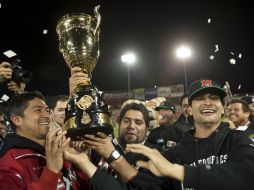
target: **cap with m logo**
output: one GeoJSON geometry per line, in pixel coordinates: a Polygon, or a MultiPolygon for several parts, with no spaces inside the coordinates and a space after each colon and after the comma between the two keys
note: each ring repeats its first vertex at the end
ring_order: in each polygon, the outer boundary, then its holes
{"type": "Polygon", "coordinates": [[[210,79],[203,78],[203,79],[198,80],[194,82],[190,85],[189,91],[189,95],[188,97],[190,102],[195,98],[206,93],[211,93],[219,96],[222,101],[226,96],[227,95],[224,89],[218,84],[214,81],[210,79]]]}

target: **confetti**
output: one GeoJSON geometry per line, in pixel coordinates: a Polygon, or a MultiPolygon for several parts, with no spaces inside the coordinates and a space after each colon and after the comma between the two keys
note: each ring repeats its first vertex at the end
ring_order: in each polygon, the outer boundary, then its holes
{"type": "Polygon", "coordinates": [[[210,23],[211,23],[211,19],[209,18],[207,22],[210,23]]]}
{"type": "Polygon", "coordinates": [[[215,58],[212,54],[209,58],[209,59],[213,60],[215,58]]]}
{"type": "Polygon", "coordinates": [[[230,52],[231,55],[236,55],[232,52],[230,52]]]}
{"type": "Polygon", "coordinates": [[[240,59],[242,58],[242,54],[240,53],[238,56],[239,60],[240,59]]]}
{"type": "Polygon", "coordinates": [[[47,34],[48,30],[44,29],[43,32],[43,34],[47,34]]]}
{"type": "Polygon", "coordinates": [[[242,89],[241,88],[241,83],[238,87],[238,90],[242,89]]]}
{"type": "Polygon", "coordinates": [[[1,2],[0,4],[0,9],[1,7],[1,2]]]}
{"type": "Polygon", "coordinates": [[[216,47],[215,52],[219,51],[219,46],[217,45],[215,45],[215,49],[216,47]]]}
{"type": "Polygon", "coordinates": [[[233,59],[231,59],[228,61],[232,64],[236,64],[236,60],[232,58],[233,59]]]}
{"type": "Polygon", "coordinates": [[[3,54],[9,58],[13,57],[17,55],[14,51],[10,50],[7,51],[6,50],[3,54]]]}
{"type": "Polygon", "coordinates": [[[2,100],[6,102],[10,97],[5,94],[1,97],[1,101],[2,100]]]}

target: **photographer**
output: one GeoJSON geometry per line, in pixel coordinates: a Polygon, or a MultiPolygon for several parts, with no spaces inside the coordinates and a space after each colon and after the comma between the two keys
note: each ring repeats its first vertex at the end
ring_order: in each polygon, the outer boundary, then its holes
{"type": "MultiPolygon", "coordinates": [[[[0,65],[0,80],[1,86],[6,85],[9,91],[15,94],[19,94],[24,92],[26,85],[27,84],[23,82],[15,81],[13,79],[13,70],[11,64],[7,62],[2,62],[0,65]]],[[[6,93],[4,89],[1,93],[6,93]]]]}

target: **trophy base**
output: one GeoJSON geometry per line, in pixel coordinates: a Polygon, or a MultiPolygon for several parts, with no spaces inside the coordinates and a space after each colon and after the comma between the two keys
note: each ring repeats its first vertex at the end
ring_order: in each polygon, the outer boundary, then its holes
{"type": "Polygon", "coordinates": [[[86,138],[85,137],[84,135],[89,134],[94,135],[98,132],[101,132],[107,135],[109,135],[113,133],[113,128],[111,126],[107,126],[101,127],[102,126],[98,127],[92,127],[76,128],[72,128],[67,130],[66,138],[70,137],[72,141],[80,141],[86,138]]]}

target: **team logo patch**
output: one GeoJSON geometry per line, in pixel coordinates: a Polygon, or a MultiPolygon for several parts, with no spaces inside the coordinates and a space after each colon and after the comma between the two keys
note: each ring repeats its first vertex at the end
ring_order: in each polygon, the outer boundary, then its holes
{"type": "Polygon", "coordinates": [[[202,80],[200,81],[201,83],[202,88],[203,87],[208,86],[212,86],[212,81],[210,80],[202,80]]]}

